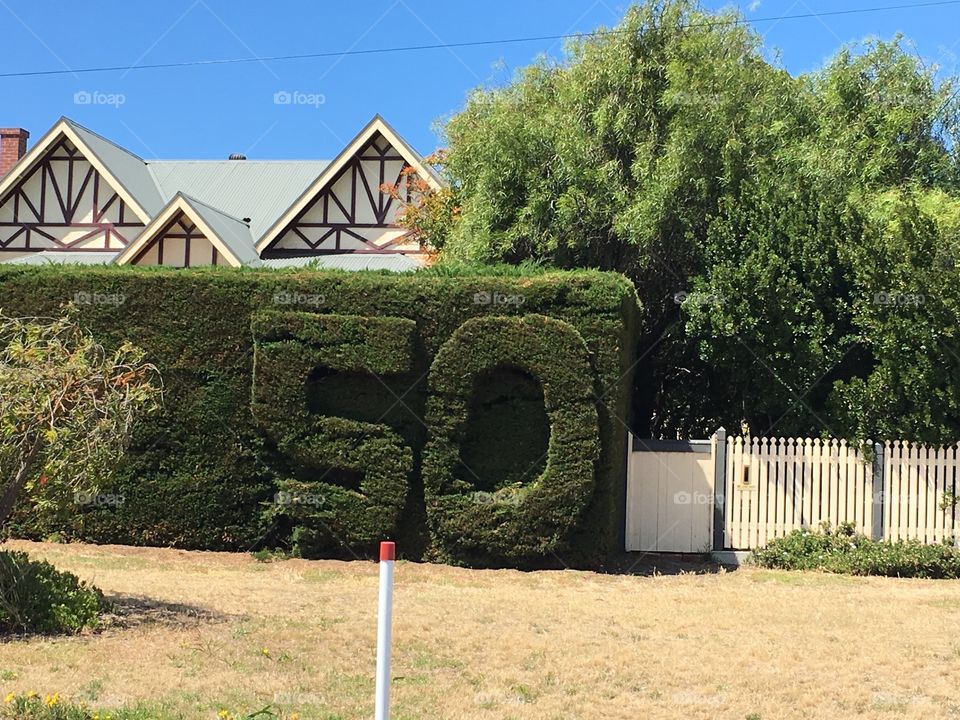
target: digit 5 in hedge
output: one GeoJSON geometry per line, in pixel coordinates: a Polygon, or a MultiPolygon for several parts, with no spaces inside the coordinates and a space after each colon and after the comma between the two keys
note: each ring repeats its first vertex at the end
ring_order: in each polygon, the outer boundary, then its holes
{"type": "Polygon", "coordinates": [[[306,385],[311,373],[319,369],[387,375],[404,373],[412,368],[415,322],[404,318],[331,315],[286,311],[266,311],[253,316],[254,360],[251,408],[254,418],[293,467],[306,471],[280,481],[277,496],[290,501],[274,504],[273,512],[293,519],[295,541],[306,554],[332,544],[368,545],[394,535],[404,505],[413,464],[412,451],[388,425],[312,414],[308,407],[306,385]],[[351,489],[330,481],[332,469],[361,474],[359,489],[351,489]]]}

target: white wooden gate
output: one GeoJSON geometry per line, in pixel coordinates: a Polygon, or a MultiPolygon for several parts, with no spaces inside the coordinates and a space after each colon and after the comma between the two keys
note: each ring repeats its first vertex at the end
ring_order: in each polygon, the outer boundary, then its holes
{"type": "Polygon", "coordinates": [[[900,441],[884,443],[882,459],[884,484],[883,528],[885,540],[915,539],[925,543],[939,543],[951,538],[960,544],[960,504],[956,501],[960,493],[960,454],[957,446],[931,447],[900,441]]]}
{"type": "Polygon", "coordinates": [[[626,523],[626,550],[631,551],[692,553],[709,551],[712,546],[714,507],[714,458],[715,444],[713,440],[668,441],[639,440],[631,435],[628,468],[626,523]]]}

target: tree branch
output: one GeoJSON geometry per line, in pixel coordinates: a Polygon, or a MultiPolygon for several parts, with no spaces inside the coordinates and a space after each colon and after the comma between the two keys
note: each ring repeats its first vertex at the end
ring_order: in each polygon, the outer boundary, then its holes
{"type": "Polygon", "coordinates": [[[33,467],[34,461],[42,446],[43,442],[41,438],[37,437],[28,451],[21,461],[20,467],[13,479],[4,491],[0,501],[0,528],[11,513],[33,467]]]}

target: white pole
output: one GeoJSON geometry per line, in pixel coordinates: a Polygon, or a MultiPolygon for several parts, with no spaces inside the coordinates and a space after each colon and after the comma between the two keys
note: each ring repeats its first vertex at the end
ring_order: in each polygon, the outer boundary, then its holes
{"type": "Polygon", "coordinates": [[[378,636],[376,682],[375,720],[389,720],[390,669],[391,661],[393,588],[393,579],[395,555],[395,542],[381,542],[380,551],[380,575],[378,621],[378,636]]]}

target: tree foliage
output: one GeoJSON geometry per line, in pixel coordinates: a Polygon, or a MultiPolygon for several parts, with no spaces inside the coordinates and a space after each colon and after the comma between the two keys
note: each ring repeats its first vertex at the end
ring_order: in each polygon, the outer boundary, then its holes
{"type": "Polygon", "coordinates": [[[52,511],[67,505],[76,494],[95,492],[99,476],[118,458],[130,436],[136,413],[156,407],[160,391],[154,367],[144,362],[144,352],[128,342],[109,352],[67,314],[57,319],[19,318],[0,315],[0,477],[4,483],[0,495],[0,526],[9,515],[23,491],[29,492],[38,509],[52,511]]]}
{"type": "Polygon", "coordinates": [[[696,435],[746,423],[754,433],[902,436],[930,440],[955,438],[960,431],[960,351],[951,344],[957,323],[956,267],[929,262],[953,256],[958,231],[955,81],[922,62],[901,38],[846,47],[817,72],[795,77],[767,59],[761,39],[733,12],[708,14],[693,0],[651,0],[631,8],[618,27],[572,43],[564,63],[541,60],[503,87],[476,90],[446,127],[449,150],[446,167],[461,214],[448,228],[442,259],[519,262],[619,270],[634,280],[646,311],[637,425],[657,435],[696,435]],[[890,293],[925,296],[917,305],[886,301],[890,293]]]}

